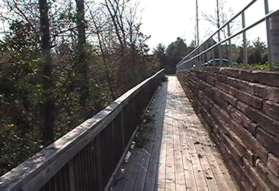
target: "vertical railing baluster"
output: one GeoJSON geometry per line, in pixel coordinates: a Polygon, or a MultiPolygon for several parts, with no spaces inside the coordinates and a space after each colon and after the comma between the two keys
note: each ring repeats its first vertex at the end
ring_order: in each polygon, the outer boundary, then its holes
{"type": "MultiPolygon", "coordinates": [[[[103,182],[103,178],[102,180],[103,175],[102,162],[101,143],[101,141],[100,136],[97,136],[95,141],[96,159],[95,163],[97,174],[96,172],[97,178],[96,176],[97,186],[99,191],[103,190],[104,187],[103,182]]],[[[108,152],[110,152],[109,150],[108,152]]]]}
{"type": "MultiPolygon", "coordinates": [[[[219,30],[221,25],[220,24],[220,13],[219,4],[219,0],[217,0],[217,22],[218,34],[217,32],[218,38],[218,43],[221,42],[221,30],[219,30]]],[[[222,44],[221,44],[219,45],[218,46],[218,58],[222,59],[222,52],[221,48],[222,44]]],[[[221,63],[222,65],[222,61],[221,59],[221,63]]]]}
{"type": "MultiPolygon", "coordinates": [[[[231,56],[232,51],[232,49],[231,51],[232,47],[231,44],[232,46],[231,40],[231,38],[228,42],[228,59],[231,60],[232,58],[231,59],[232,54],[231,56]]],[[[228,23],[227,26],[227,34],[229,38],[231,36],[231,32],[230,23],[228,23]]]]}
{"type": "Polygon", "coordinates": [[[69,177],[70,191],[74,191],[76,190],[75,187],[75,183],[74,168],[74,164],[73,160],[71,160],[68,165],[69,171],[69,177]]]}
{"type": "MultiPolygon", "coordinates": [[[[267,18],[266,21],[266,27],[267,37],[267,41],[268,57],[268,61],[271,69],[272,67],[273,69],[273,65],[271,57],[271,39],[270,41],[271,36],[270,29],[271,31],[270,22],[270,18],[267,18]]],[[[269,12],[269,2],[268,0],[264,0],[265,10],[265,14],[268,14],[269,12]]]]}
{"type": "MultiPolygon", "coordinates": [[[[208,53],[205,53],[204,58],[204,63],[207,62],[208,57],[208,53]]],[[[205,51],[208,47],[208,45],[205,45],[205,51]]]]}
{"type": "Polygon", "coordinates": [[[278,52],[279,48],[279,40],[278,36],[279,32],[279,13],[278,11],[275,15],[274,13],[270,19],[270,23],[272,27],[271,26],[270,33],[270,41],[271,55],[272,69],[275,70],[279,70],[279,56],[278,52]]]}
{"type": "MultiPolygon", "coordinates": [[[[247,40],[246,31],[244,31],[243,34],[243,64],[246,64],[244,65],[248,64],[248,57],[247,44],[247,40]]],[[[246,26],[246,22],[245,13],[243,10],[242,15],[242,28],[244,29],[246,26]]]]}
{"type": "MultiPolygon", "coordinates": [[[[206,54],[203,54],[202,57],[202,64],[204,64],[206,59],[206,54]]],[[[203,51],[206,50],[206,45],[203,46],[203,51]]]]}
{"type": "Polygon", "coordinates": [[[121,135],[122,147],[122,151],[124,151],[125,147],[125,127],[124,114],[123,114],[125,110],[125,108],[122,108],[124,109],[120,112],[119,116],[120,114],[120,124],[121,128],[120,126],[121,131],[121,135]]]}

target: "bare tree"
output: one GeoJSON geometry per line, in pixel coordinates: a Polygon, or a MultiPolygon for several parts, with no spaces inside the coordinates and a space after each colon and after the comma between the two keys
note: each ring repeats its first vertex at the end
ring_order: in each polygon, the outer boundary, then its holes
{"type": "MultiPolygon", "coordinates": [[[[225,0],[217,0],[216,3],[217,6],[216,7],[214,14],[207,14],[203,12],[202,13],[203,18],[209,23],[213,26],[216,26],[217,29],[216,30],[226,23],[234,14],[234,13],[231,8],[227,6],[227,1],[225,0]]],[[[224,30],[221,30],[222,35],[224,38],[228,37],[227,34],[228,34],[226,30],[227,29],[222,29],[224,30]]],[[[212,30],[211,32],[213,32],[212,30]]]]}
{"type": "MultiPolygon", "coordinates": [[[[113,99],[117,98],[116,97],[113,86],[113,80],[111,76],[111,72],[109,66],[110,68],[108,61],[108,54],[106,46],[104,39],[104,26],[105,28],[104,22],[105,24],[107,23],[100,18],[105,16],[102,13],[102,11],[98,11],[94,16],[94,14],[92,10],[89,11],[91,18],[91,19],[94,29],[94,34],[96,34],[100,51],[101,53],[102,60],[104,64],[105,68],[105,73],[107,84],[109,88],[112,100],[113,99]],[[98,21],[98,20],[102,22],[101,23],[99,22],[98,21]],[[99,15],[100,17],[97,16],[97,14],[99,15]],[[101,14],[103,15],[100,16],[100,13],[101,14]]],[[[88,4],[87,6],[89,7],[88,4]]]]}
{"type": "Polygon", "coordinates": [[[107,9],[111,18],[113,26],[121,48],[122,55],[125,53],[123,52],[127,45],[126,40],[126,36],[124,24],[123,15],[125,11],[125,0],[105,0],[105,4],[104,4],[107,9]]]}

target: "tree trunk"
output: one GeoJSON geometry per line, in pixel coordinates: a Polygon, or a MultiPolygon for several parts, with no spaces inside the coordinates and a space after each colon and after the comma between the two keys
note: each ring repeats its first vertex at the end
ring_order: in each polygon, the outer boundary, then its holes
{"type": "Polygon", "coordinates": [[[76,22],[78,33],[78,41],[76,66],[78,75],[78,83],[80,94],[80,103],[83,108],[85,108],[89,95],[89,90],[88,69],[88,65],[86,59],[86,33],[85,28],[86,30],[85,15],[85,11],[84,0],[76,0],[76,7],[77,17],[76,22]]]}
{"type": "Polygon", "coordinates": [[[40,32],[41,40],[42,62],[42,68],[41,72],[42,80],[42,86],[44,94],[43,100],[41,106],[40,111],[42,119],[42,131],[43,137],[42,137],[44,145],[51,143],[54,139],[54,132],[55,110],[54,99],[52,90],[53,86],[52,71],[51,48],[50,30],[49,15],[49,9],[47,0],[39,0],[40,20],[40,32]]]}

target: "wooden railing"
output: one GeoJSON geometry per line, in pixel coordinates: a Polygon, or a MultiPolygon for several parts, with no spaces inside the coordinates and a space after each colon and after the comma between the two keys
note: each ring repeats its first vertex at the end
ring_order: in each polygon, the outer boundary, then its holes
{"type": "Polygon", "coordinates": [[[132,139],[136,131],[142,115],[154,92],[159,85],[164,74],[163,69],[157,73],[144,81],[127,92],[116,100],[109,106],[90,119],[89,119],[61,138],[52,144],[0,178],[0,191],[34,191],[38,190],[43,191],[86,191],[105,190],[108,183],[126,153],[129,143],[132,139]]]}

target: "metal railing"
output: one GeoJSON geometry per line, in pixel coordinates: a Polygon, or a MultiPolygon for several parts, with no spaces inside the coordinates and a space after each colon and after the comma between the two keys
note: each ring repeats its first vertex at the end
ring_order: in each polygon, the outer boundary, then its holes
{"type": "Polygon", "coordinates": [[[96,115],[86,121],[64,136],[31,158],[1,177],[0,178],[0,191],[90,191],[95,190],[97,191],[106,190],[115,172],[128,149],[128,146],[135,134],[141,121],[141,117],[153,94],[161,82],[164,74],[164,70],[162,70],[144,81],[127,92],[116,100],[110,105],[96,115]]]}
{"type": "MultiPolygon", "coordinates": [[[[210,59],[215,58],[220,58],[222,61],[223,55],[221,48],[221,44],[227,43],[229,44],[225,47],[229,49],[233,46],[232,45],[231,40],[241,34],[243,35],[243,42],[242,46],[243,50],[243,64],[248,64],[248,58],[247,41],[246,32],[251,29],[260,24],[266,21],[267,36],[268,56],[269,61],[271,64],[270,35],[270,25],[269,18],[275,14],[279,14],[279,9],[275,10],[276,11],[269,12],[268,0],[264,0],[265,7],[264,5],[265,16],[248,26],[246,26],[246,18],[245,14],[247,10],[259,0],[253,0],[248,4],[244,8],[231,18],[216,31],[211,35],[201,44],[196,48],[184,57],[177,65],[177,71],[187,70],[193,67],[199,67],[210,59]],[[235,21],[241,15],[242,29],[234,34],[231,34],[231,23],[235,21]],[[225,29],[227,29],[227,35],[228,37],[223,40],[220,39],[216,42],[213,38],[217,33],[220,37],[220,33],[225,29]]],[[[230,53],[228,53],[228,57],[230,57],[230,53]]],[[[227,51],[231,52],[231,50],[227,51]]]]}

